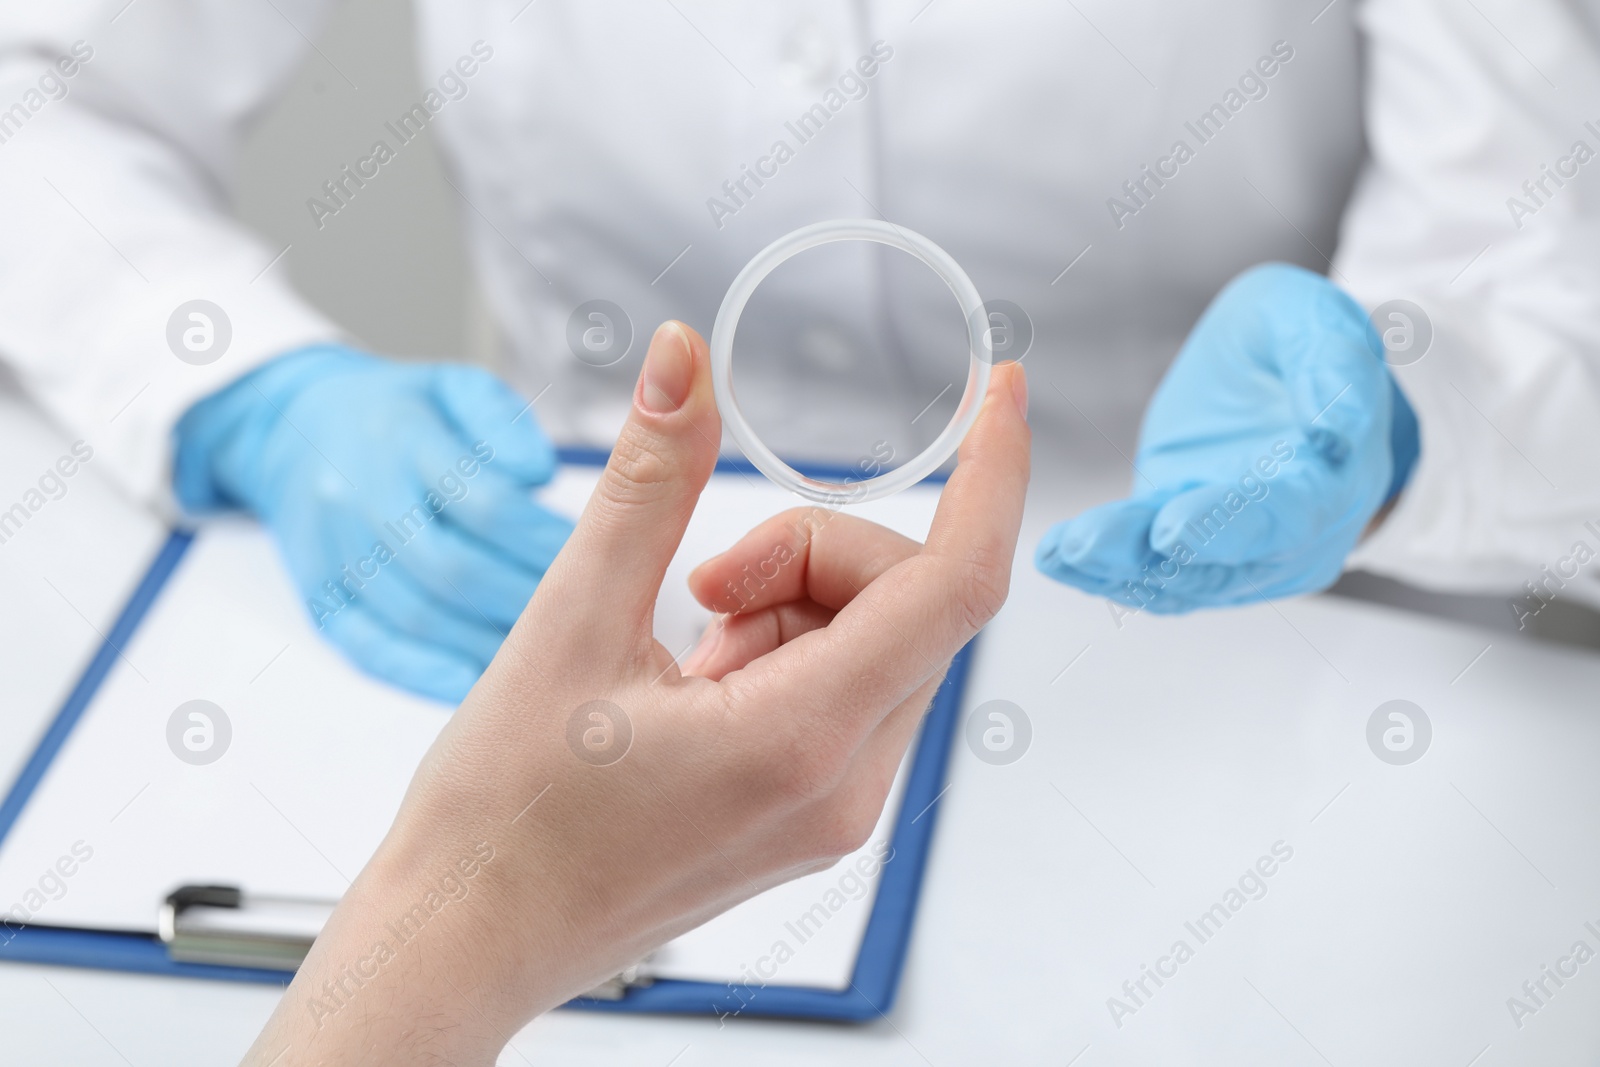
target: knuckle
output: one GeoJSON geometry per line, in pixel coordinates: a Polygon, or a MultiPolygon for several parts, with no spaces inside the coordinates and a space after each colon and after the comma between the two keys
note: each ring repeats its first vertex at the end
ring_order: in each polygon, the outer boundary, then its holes
{"type": "Polygon", "coordinates": [[[965,562],[957,578],[955,590],[955,601],[964,622],[974,629],[980,628],[995,616],[1006,601],[1009,592],[1010,560],[1002,558],[997,549],[983,548],[974,551],[965,562]]]}
{"type": "Polygon", "coordinates": [[[668,491],[672,480],[672,468],[668,460],[641,435],[635,427],[629,426],[620,436],[604,471],[601,483],[607,498],[622,504],[639,504],[652,502],[668,491]]]}
{"type": "Polygon", "coordinates": [[[818,813],[815,844],[822,858],[832,861],[855,852],[866,845],[878,823],[878,814],[861,804],[838,804],[829,806],[818,813]]]}
{"type": "Polygon", "coordinates": [[[837,512],[815,504],[790,508],[782,513],[778,521],[782,529],[789,531],[797,541],[819,540],[827,526],[838,516],[837,512]]]}

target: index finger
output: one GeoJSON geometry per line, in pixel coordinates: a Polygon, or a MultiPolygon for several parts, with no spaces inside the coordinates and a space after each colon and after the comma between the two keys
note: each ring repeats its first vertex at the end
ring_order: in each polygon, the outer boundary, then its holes
{"type": "Polygon", "coordinates": [[[766,520],[741,538],[732,548],[700,564],[689,576],[690,591],[702,605],[718,613],[748,613],[806,598],[834,611],[841,608],[879,575],[922,549],[920,543],[865,519],[813,506],[792,509],[766,520]]]}
{"type": "Polygon", "coordinates": [[[794,686],[793,700],[829,718],[850,718],[849,731],[861,737],[933,675],[998,611],[1008,591],[1028,479],[1030,434],[1026,421],[1026,381],[1018,363],[997,365],[977,421],[961,446],[958,464],[944,489],[927,542],[921,551],[886,571],[851,600],[827,627],[803,635],[748,667],[777,673],[794,686]]]}

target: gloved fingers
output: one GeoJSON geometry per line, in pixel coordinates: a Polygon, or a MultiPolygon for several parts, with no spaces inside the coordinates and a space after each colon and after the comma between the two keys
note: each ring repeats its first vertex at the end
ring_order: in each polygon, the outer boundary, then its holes
{"type": "Polygon", "coordinates": [[[1317,451],[1304,446],[1271,480],[1248,476],[1236,481],[1197,486],[1176,495],[1163,505],[1151,525],[1150,545],[1159,555],[1171,555],[1181,543],[1206,565],[1232,566],[1304,558],[1307,546],[1322,539],[1330,529],[1364,521],[1380,500],[1387,483],[1381,477],[1363,485],[1363,470],[1331,470],[1317,451]]]}
{"type": "Polygon", "coordinates": [[[431,596],[398,567],[387,565],[373,569],[371,578],[357,577],[362,583],[355,591],[354,602],[369,615],[405,637],[455,652],[481,669],[487,665],[499,649],[504,635],[456,597],[443,600],[431,596]]]}
{"type": "Polygon", "coordinates": [[[543,575],[428,512],[426,523],[403,539],[396,538],[394,566],[398,566],[432,597],[455,606],[460,614],[478,616],[502,632],[509,630],[531,597],[543,575]]]}
{"type": "Polygon", "coordinates": [[[446,508],[441,517],[453,525],[518,561],[528,568],[541,573],[547,569],[573,530],[572,520],[543,507],[532,498],[529,489],[486,465],[469,486],[465,494],[446,508]]]}
{"type": "Polygon", "coordinates": [[[1209,563],[1202,550],[1189,570],[1195,571],[1197,580],[1186,590],[1180,590],[1191,602],[1191,607],[1219,607],[1253,603],[1322,591],[1336,582],[1344,571],[1345,561],[1365,526],[1363,521],[1331,525],[1318,537],[1304,544],[1297,553],[1274,561],[1263,561],[1232,566],[1209,563]]]}
{"type": "Polygon", "coordinates": [[[1257,318],[1258,332],[1252,345],[1286,386],[1295,422],[1332,466],[1341,466],[1350,454],[1367,450],[1388,433],[1391,401],[1382,344],[1362,307],[1326,277],[1283,264],[1267,264],[1245,272],[1224,291],[1230,298],[1250,306],[1257,318]]]}
{"type": "Polygon", "coordinates": [[[1393,402],[1388,370],[1367,341],[1371,326],[1364,320],[1322,330],[1309,342],[1302,363],[1287,377],[1295,419],[1314,447],[1334,467],[1353,462],[1361,462],[1387,446],[1393,402]]]}
{"type": "Polygon", "coordinates": [[[307,447],[302,463],[278,476],[277,503],[265,516],[287,541],[299,535],[339,542],[342,549],[370,549],[376,541],[389,544],[422,527],[469,493],[482,465],[428,401],[419,403],[411,394],[401,392],[377,399],[389,411],[379,420],[369,411],[365,422],[354,416],[344,421],[336,408],[319,412],[317,420],[307,419],[308,432],[335,439],[321,450],[339,454],[337,469],[307,447]]]}
{"type": "Polygon", "coordinates": [[[324,623],[326,634],[355,664],[370,675],[428,698],[453,705],[462,700],[481,674],[480,666],[459,653],[408,637],[394,630],[367,612],[361,604],[347,604],[324,623]]]}
{"type": "Polygon", "coordinates": [[[1335,583],[1343,573],[1345,560],[1358,537],[1358,532],[1338,531],[1327,539],[1331,543],[1310,549],[1306,560],[1296,565],[1280,564],[1263,568],[1263,573],[1254,577],[1249,585],[1250,598],[1271,600],[1323,591],[1335,583]]]}
{"type": "MultiPolygon", "coordinates": [[[[489,551],[506,556],[538,575],[544,573],[572,530],[571,522],[542,508],[529,496],[528,466],[516,467],[519,458],[512,447],[496,450],[487,439],[468,440],[442,417],[437,423],[417,427],[409,444],[415,475],[420,484],[414,495],[446,522],[484,545],[489,551]]],[[[457,402],[464,406],[469,398],[461,383],[468,381],[479,394],[481,423],[503,416],[515,396],[495,379],[475,368],[442,367],[431,369],[444,390],[454,390],[457,402]]]]}
{"type": "Polygon", "coordinates": [[[1159,613],[1179,613],[1203,606],[1214,606],[1224,590],[1230,588],[1240,568],[1202,565],[1194,562],[1193,557],[1181,553],[1170,557],[1153,556],[1150,564],[1115,575],[1093,576],[1078,572],[1067,573],[1059,579],[1085,592],[1137,608],[1154,606],[1159,613]]]}
{"type": "Polygon", "coordinates": [[[556,452],[540,426],[530,401],[522,397],[497,377],[478,367],[443,364],[429,368],[432,390],[440,410],[462,441],[476,448],[479,460],[495,463],[497,469],[524,485],[546,484],[559,466],[556,452]]]}
{"type": "MultiPolygon", "coordinates": [[[[1339,287],[1321,275],[1288,264],[1268,263],[1246,270],[1228,284],[1205,311],[1180,357],[1189,391],[1208,386],[1215,373],[1214,360],[1219,353],[1238,348],[1259,372],[1281,383],[1294,421],[1333,465],[1375,437],[1375,431],[1388,432],[1387,372],[1382,360],[1382,344],[1362,308],[1339,287]]],[[[1210,416],[1218,413],[1217,405],[1235,405],[1229,417],[1246,418],[1250,409],[1236,406],[1262,403],[1260,390],[1236,390],[1232,396],[1212,390],[1210,416]]]]}
{"type": "MultiPolygon", "coordinates": [[[[1084,515],[1053,528],[1041,542],[1036,559],[1043,573],[1090,594],[1112,600],[1131,609],[1149,610],[1157,614],[1178,614],[1198,609],[1233,605],[1321,590],[1337,579],[1343,568],[1343,562],[1360,531],[1346,526],[1332,528],[1319,538],[1302,546],[1302,551],[1281,559],[1222,564],[1212,553],[1216,540],[1209,544],[1198,538],[1180,539],[1169,552],[1152,551],[1142,556],[1128,544],[1121,549],[1083,558],[1067,552],[1068,563],[1056,558],[1050,541],[1057,536],[1076,541],[1084,531],[1061,532],[1084,519],[1084,515]]],[[[1116,516],[1103,522],[1102,529],[1121,533],[1116,516]]]]}
{"type": "MultiPolygon", "coordinates": [[[[1323,553],[1314,561],[1253,564],[1234,566],[1194,564],[1182,570],[1177,578],[1160,589],[1152,589],[1149,582],[1139,584],[1137,596],[1126,587],[1110,599],[1157,614],[1174,615],[1197,610],[1243,605],[1320,591],[1334,583],[1342,571],[1342,562],[1332,563],[1334,554],[1323,553]]],[[[1336,556],[1342,561],[1343,552],[1336,556]]]]}
{"type": "Polygon", "coordinates": [[[1186,556],[1172,557],[1146,572],[1119,583],[1084,590],[1114,601],[1135,612],[1146,611],[1161,615],[1175,615],[1203,609],[1241,605],[1319,591],[1335,582],[1342,571],[1343,551],[1319,551],[1315,559],[1284,562],[1245,564],[1235,566],[1207,564],[1194,559],[1184,566],[1177,563],[1186,556]]]}
{"type": "Polygon", "coordinates": [[[1150,526],[1171,491],[1162,491],[1100,505],[1052,527],[1041,539],[1035,554],[1036,567],[1048,576],[1093,592],[1119,584],[1137,575],[1160,558],[1150,544],[1150,526]]]}

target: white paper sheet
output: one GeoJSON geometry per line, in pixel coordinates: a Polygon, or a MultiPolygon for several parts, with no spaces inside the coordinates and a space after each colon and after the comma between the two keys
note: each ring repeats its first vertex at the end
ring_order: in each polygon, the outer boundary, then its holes
{"type": "MultiPolygon", "coordinates": [[[[209,525],[186,554],[0,848],[0,910],[39,924],[154,932],[158,904],[173,887],[188,883],[235,884],[257,893],[335,899],[363,866],[393,817],[415,766],[449,713],[444,707],[396,691],[356,671],[318,636],[264,532],[243,521],[209,525]],[[167,721],[180,703],[205,699],[224,709],[233,733],[224,757],[204,767],[185,764],[167,747],[167,721]]],[[[905,765],[869,845],[836,867],[764,893],[661,949],[651,967],[658,976],[721,982],[749,982],[846,989],[875,891],[876,861],[896,821],[905,765]]],[[[729,546],[750,527],[796,502],[754,475],[714,476],[663,586],[656,619],[657,638],[682,659],[711,616],[688,595],[684,577],[695,563],[729,546]]],[[[920,540],[925,536],[939,494],[927,487],[853,510],[920,540]]],[[[570,467],[542,495],[547,504],[576,516],[594,483],[596,468],[570,467]]]]}

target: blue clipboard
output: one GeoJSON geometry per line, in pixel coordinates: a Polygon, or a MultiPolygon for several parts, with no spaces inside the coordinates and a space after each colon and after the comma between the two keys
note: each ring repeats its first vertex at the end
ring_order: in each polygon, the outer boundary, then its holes
{"type": "MultiPolygon", "coordinates": [[[[848,989],[840,991],[790,986],[657,979],[652,985],[629,989],[620,1000],[575,999],[567,1007],[593,1011],[748,1016],[858,1022],[878,1018],[894,1004],[907,953],[975,639],[956,655],[923,723],[891,842],[893,859],[881,869],[877,891],[848,989]]],[[[136,933],[0,923],[0,961],[85,967],[139,973],[287,985],[293,975],[282,971],[173,961],[157,936],[136,933]]],[[[0,805],[1,846],[70,734],[195,537],[180,529],[171,534],[0,805]]],[[[595,449],[563,448],[560,457],[567,464],[604,465],[609,454],[595,449]]],[[[810,476],[835,480],[860,476],[851,470],[812,464],[801,468],[810,476]]],[[[761,476],[748,462],[719,458],[717,472],[761,476]]]]}

